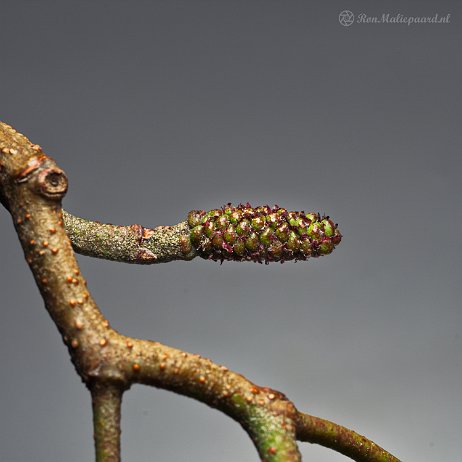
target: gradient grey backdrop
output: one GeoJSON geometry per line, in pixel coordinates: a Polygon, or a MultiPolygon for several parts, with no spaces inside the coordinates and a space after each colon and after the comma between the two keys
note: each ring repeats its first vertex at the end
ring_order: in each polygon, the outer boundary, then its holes
{"type": "MultiPolygon", "coordinates": [[[[146,267],[125,265],[78,257],[90,288],[114,327],[129,335],[150,338],[212,358],[262,384],[284,391],[300,409],[337,421],[371,437],[405,461],[461,461],[462,335],[460,249],[461,211],[461,6],[454,2],[431,2],[183,1],[13,2],[2,0],[0,12],[0,117],[41,145],[66,170],[71,183],[64,207],[81,216],[122,224],[167,225],[183,220],[190,208],[214,208],[229,201],[277,204],[288,208],[325,211],[339,223],[345,239],[332,256],[304,263],[267,266],[197,261],[146,267]],[[339,25],[338,14],[344,8],[373,15],[387,12],[411,15],[452,14],[450,25],[339,25]]],[[[90,398],[74,371],[57,332],[44,309],[7,214],[0,209],[1,307],[0,338],[0,462],[80,462],[93,460],[90,398]]],[[[125,462],[257,461],[253,446],[237,424],[206,406],[168,392],[136,386],[126,395],[123,406],[123,457],[125,462]]],[[[304,459],[323,462],[347,460],[329,450],[302,443],[304,459]]]]}

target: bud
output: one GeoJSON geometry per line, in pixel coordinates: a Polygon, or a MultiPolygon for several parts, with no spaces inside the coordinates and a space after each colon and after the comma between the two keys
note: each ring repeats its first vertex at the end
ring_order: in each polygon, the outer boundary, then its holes
{"type": "Polygon", "coordinates": [[[223,260],[267,262],[275,261],[302,260],[329,254],[340,242],[342,237],[336,225],[329,217],[321,217],[318,213],[288,212],[285,208],[264,206],[254,208],[247,204],[235,207],[229,204],[220,209],[215,209],[208,212],[197,210],[191,211],[188,216],[188,224],[190,228],[190,243],[203,258],[219,261],[223,260]]]}
{"type": "Polygon", "coordinates": [[[195,211],[191,211],[188,215],[188,224],[190,228],[194,228],[194,227],[199,225],[202,223],[202,219],[205,215],[205,212],[201,210],[193,210],[195,211]]]}

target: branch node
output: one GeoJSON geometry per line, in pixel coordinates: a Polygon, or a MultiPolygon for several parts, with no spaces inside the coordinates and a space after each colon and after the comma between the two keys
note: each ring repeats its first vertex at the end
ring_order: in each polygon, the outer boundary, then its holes
{"type": "Polygon", "coordinates": [[[37,181],[38,192],[43,195],[50,199],[55,200],[60,200],[64,196],[67,191],[68,187],[68,181],[66,176],[64,172],[60,169],[56,167],[52,167],[43,170],[38,174],[37,181]]]}

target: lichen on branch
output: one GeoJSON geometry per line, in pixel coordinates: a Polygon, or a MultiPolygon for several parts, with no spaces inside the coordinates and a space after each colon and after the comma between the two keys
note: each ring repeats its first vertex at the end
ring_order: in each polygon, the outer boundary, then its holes
{"type": "Polygon", "coordinates": [[[154,228],[150,228],[135,224],[127,226],[121,226],[82,219],[63,210],[63,215],[66,231],[76,252],[88,256],[127,263],[144,264],[164,263],[174,260],[190,260],[198,254],[190,246],[185,248],[184,242],[188,242],[190,230],[187,222],[182,222],[174,226],[161,226],[154,228]]]}

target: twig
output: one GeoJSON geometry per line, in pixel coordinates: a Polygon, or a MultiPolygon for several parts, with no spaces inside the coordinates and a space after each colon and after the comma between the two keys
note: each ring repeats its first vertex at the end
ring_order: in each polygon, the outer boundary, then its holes
{"type": "Polygon", "coordinates": [[[187,221],[171,226],[160,226],[153,229],[144,227],[138,224],[122,226],[91,221],[76,217],[63,211],[66,230],[76,252],[95,257],[131,263],[151,264],[176,260],[190,260],[196,256],[215,261],[250,261],[263,263],[305,260],[330,254],[341,241],[342,236],[336,224],[327,216],[321,216],[316,212],[299,212],[289,211],[276,205],[272,207],[267,205],[254,207],[247,203],[234,206],[227,204],[221,208],[208,211],[194,210],[189,212],[187,221]]]}
{"type": "Polygon", "coordinates": [[[80,218],[63,211],[63,215],[66,231],[76,252],[98,258],[129,263],[144,264],[152,264],[168,262],[174,260],[190,260],[198,254],[190,247],[186,253],[182,245],[182,238],[189,238],[189,227],[186,221],[180,223],[174,226],[160,226],[153,229],[136,224],[127,226],[121,226],[101,223],[80,218]]]}
{"type": "Polygon", "coordinates": [[[90,386],[92,401],[94,432],[96,458],[96,462],[120,462],[120,430],[122,390],[120,386],[109,383],[96,382],[93,386],[90,386]]]}
{"type": "Polygon", "coordinates": [[[363,436],[347,428],[327,420],[302,413],[299,413],[299,418],[297,426],[297,438],[298,440],[321,445],[333,449],[358,462],[399,462],[398,459],[370,440],[363,436]]]}

